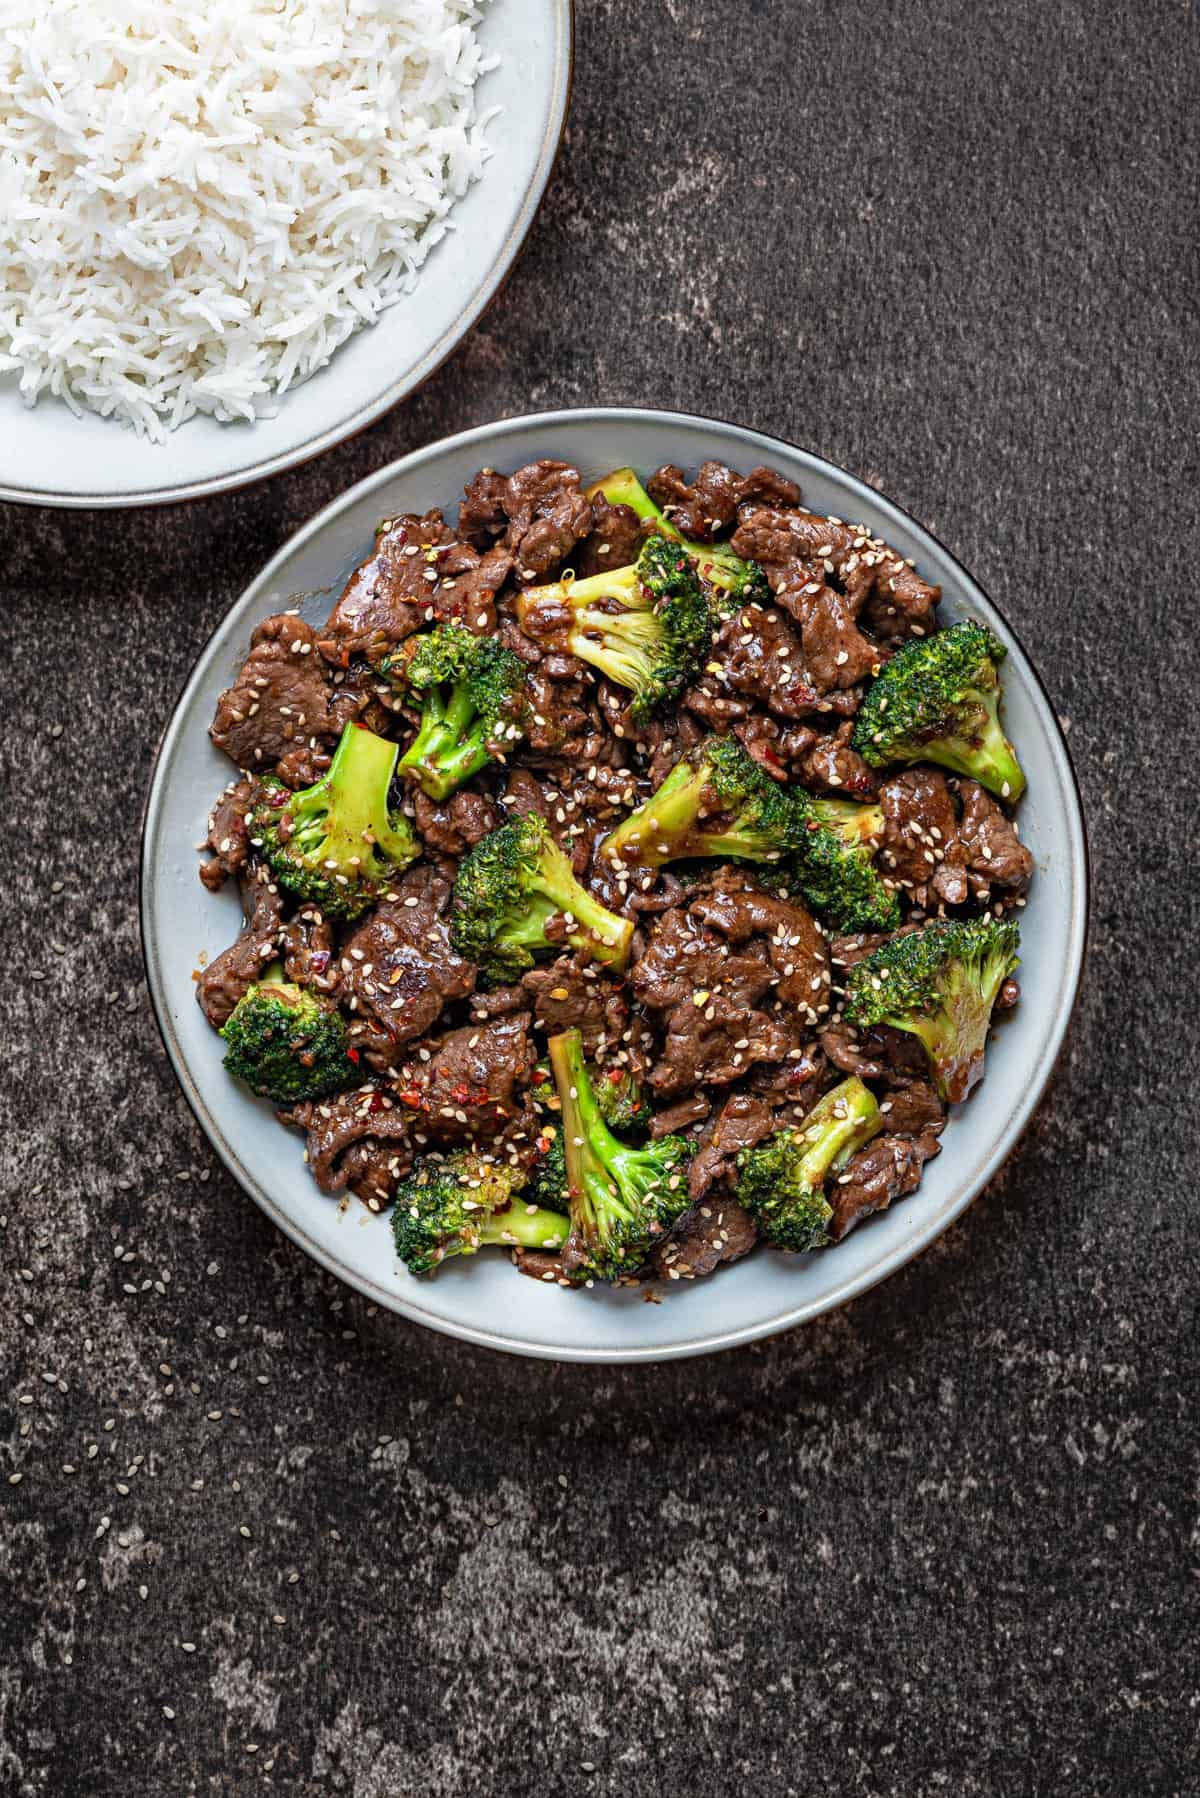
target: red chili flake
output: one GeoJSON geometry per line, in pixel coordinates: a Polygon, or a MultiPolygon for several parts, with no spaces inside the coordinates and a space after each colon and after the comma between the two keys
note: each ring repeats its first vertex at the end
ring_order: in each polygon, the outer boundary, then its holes
{"type": "Polygon", "coordinates": [[[419,1089],[415,1088],[400,1090],[397,1096],[403,1104],[414,1109],[419,1109],[422,1104],[422,1095],[419,1089]]]}
{"type": "Polygon", "coordinates": [[[269,803],[276,808],[281,808],[286,805],[292,795],[287,789],[277,791],[273,789],[268,796],[269,803]]]}
{"type": "Polygon", "coordinates": [[[356,1065],[360,1062],[360,1052],[355,1048],[351,1047],[347,1049],[347,1057],[356,1065]]]}

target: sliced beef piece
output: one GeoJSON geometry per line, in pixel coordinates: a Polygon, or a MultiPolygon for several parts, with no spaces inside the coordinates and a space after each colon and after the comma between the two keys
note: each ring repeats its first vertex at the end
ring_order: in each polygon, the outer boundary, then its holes
{"type": "Polygon", "coordinates": [[[425,865],[410,869],[395,885],[396,898],[382,901],[346,939],[341,956],[342,992],[352,1014],[350,1037],[372,1067],[383,1070],[397,1063],[405,1045],[428,1032],[447,1004],[467,997],[475,990],[475,966],[458,955],[451,945],[447,917],[452,886],[442,873],[425,865]]]}
{"type": "Polygon", "coordinates": [[[888,618],[886,608],[893,605],[915,634],[934,628],[934,608],[940,598],[940,589],[925,582],[897,553],[861,526],[848,525],[799,509],[763,508],[747,509],[740,515],[739,528],[732,541],[736,552],[771,566],[782,567],[792,562],[804,564],[821,576],[834,576],[854,599],[856,614],[870,596],[878,601],[871,614],[888,618]]]}
{"type": "Polygon", "coordinates": [[[494,636],[497,628],[496,597],[512,569],[512,556],[505,548],[496,546],[480,554],[471,544],[454,543],[438,551],[436,564],[438,579],[431,592],[431,601],[437,623],[454,622],[478,636],[494,636]]]}
{"type": "Polygon", "coordinates": [[[757,1229],[753,1219],[734,1199],[718,1192],[705,1203],[693,1205],[676,1226],[669,1240],[656,1248],[652,1258],[653,1270],[661,1277],[674,1280],[710,1275],[719,1265],[740,1259],[757,1244],[757,1229]]]}
{"type": "Polygon", "coordinates": [[[498,808],[488,796],[473,789],[461,789],[442,801],[433,801],[417,786],[411,791],[415,826],[427,848],[435,854],[458,857],[501,824],[498,808]]]}
{"type": "Polygon", "coordinates": [[[366,1145],[372,1154],[389,1147],[402,1173],[412,1164],[414,1115],[394,1101],[392,1097],[371,1085],[321,1101],[300,1104],[280,1114],[284,1121],[306,1131],[309,1167],[321,1190],[331,1192],[343,1191],[352,1175],[363,1175],[363,1160],[359,1157],[349,1158],[347,1153],[358,1145],[366,1145]]]}
{"type": "Polygon", "coordinates": [[[237,940],[214,959],[197,980],[197,999],[209,1022],[216,1030],[221,1028],[250,986],[256,982],[277,954],[280,939],[282,903],[277,892],[270,889],[264,869],[243,873],[240,882],[242,901],[246,922],[237,940]]]}
{"type": "Polygon", "coordinates": [[[602,741],[601,727],[590,709],[588,685],[582,676],[554,675],[544,661],[538,667],[530,669],[526,686],[531,713],[527,739],[528,750],[535,757],[550,754],[581,762],[593,761],[602,741]]]}
{"type": "Polygon", "coordinates": [[[292,750],[335,741],[357,706],[338,695],[317,652],[314,632],[302,618],[288,612],[265,619],[253,633],[249,654],[233,685],[221,695],[210,731],[212,741],[242,769],[266,772],[292,750]]]}
{"type": "Polygon", "coordinates": [[[810,682],[821,694],[854,688],[869,675],[878,673],[886,654],[860,631],[857,621],[862,599],[851,592],[840,592],[805,565],[790,565],[782,571],[767,570],[778,604],[785,608],[800,627],[803,660],[810,682]]]}
{"type": "Polygon", "coordinates": [[[740,1092],[728,1097],[707,1139],[692,1161],[689,1171],[689,1194],[694,1204],[703,1199],[713,1185],[730,1174],[740,1149],[755,1147],[780,1127],[770,1104],[750,1093],[740,1092]]]}
{"type": "Polygon", "coordinates": [[[457,520],[457,529],[459,536],[479,549],[485,549],[506,531],[508,522],[504,502],[508,479],[489,467],[481,470],[466,485],[457,520]]]}
{"type": "Polygon", "coordinates": [[[780,979],[758,943],[752,953],[735,953],[717,930],[706,928],[691,908],[670,910],[654,921],[645,951],[631,969],[630,983],[636,997],[649,1008],[664,1014],[665,1036],[662,1053],[648,1077],[656,1096],[667,1099],[705,1084],[729,1084],[747,1073],[756,1060],[779,1061],[798,1045],[801,1026],[796,1008],[761,1010],[758,1005],[780,979]]]}
{"type": "Polygon", "coordinates": [[[533,667],[543,660],[544,652],[537,642],[525,634],[507,608],[507,597],[502,594],[498,601],[498,638],[502,645],[513,653],[528,667],[533,667]]]}
{"type": "Polygon", "coordinates": [[[612,506],[601,493],[592,500],[593,529],[572,554],[572,563],[578,577],[582,578],[628,566],[637,559],[646,528],[633,510],[625,505],[612,506]]]}
{"type": "Polygon", "coordinates": [[[926,1080],[914,1079],[903,1085],[894,1086],[882,1102],[881,1109],[886,1119],[885,1127],[891,1135],[913,1137],[940,1133],[945,1123],[946,1109],[933,1086],[926,1080]]]}
{"type": "Polygon", "coordinates": [[[684,537],[707,543],[733,523],[741,506],[751,502],[776,506],[798,506],[801,498],[800,489],[773,470],[758,466],[744,479],[719,462],[709,460],[701,466],[693,483],[688,483],[680,467],[666,464],[648,479],[647,490],[684,537]]]}
{"type": "Polygon", "coordinates": [[[954,905],[966,902],[971,890],[966,871],[966,852],[959,838],[957,814],[945,774],[935,768],[917,767],[891,776],[880,784],[880,798],[886,823],[878,858],[881,870],[919,906],[930,906],[939,901],[954,905]]]}
{"type": "Polygon", "coordinates": [[[927,1056],[919,1040],[911,1034],[883,1025],[858,1030],[843,1021],[826,1027],[820,1033],[820,1044],[829,1059],[843,1074],[857,1074],[862,1080],[883,1082],[888,1085],[904,1085],[927,1076],[929,1069],[927,1056]]]}
{"type": "Polygon", "coordinates": [[[703,729],[686,711],[677,711],[668,715],[652,718],[630,730],[629,734],[636,737],[639,753],[648,758],[645,773],[648,786],[652,790],[658,786],[679,760],[701,741],[705,734],[703,729]]]}
{"type": "Polygon", "coordinates": [[[819,738],[799,757],[798,770],[806,786],[865,801],[875,796],[878,786],[878,777],[850,745],[854,727],[848,720],[830,734],[819,738]]]}
{"type": "Polygon", "coordinates": [[[784,1062],[774,1065],[763,1063],[753,1069],[746,1083],[748,1090],[777,1110],[776,1127],[797,1122],[809,1112],[827,1083],[829,1075],[828,1061],[818,1042],[812,1036],[805,1036],[784,1062]]]}
{"type": "MultiPolygon", "coordinates": [[[[624,900],[625,909],[639,916],[657,915],[687,902],[688,890],[676,875],[668,870],[659,870],[652,890],[632,892],[624,900]]],[[[619,907],[624,896],[618,894],[615,904],[619,907]]]]}
{"type": "Polygon", "coordinates": [[[528,996],[520,984],[492,988],[488,993],[477,991],[471,996],[470,1010],[472,1018],[478,1021],[504,1016],[527,1009],[529,1004],[528,996]]]}
{"type": "Polygon", "coordinates": [[[208,820],[206,847],[215,858],[200,867],[200,878],[210,892],[219,891],[228,877],[240,873],[250,856],[248,818],[257,802],[258,786],[253,780],[241,780],[227,787],[218,800],[208,820]]]}
{"type": "Polygon", "coordinates": [[[371,554],[350,577],[322,632],[319,648],[326,660],[345,668],[352,657],[361,656],[371,663],[423,626],[430,603],[430,590],[437,577],[437,549],[454,541],[439,509],[421,516],[404,515],[385,523],[378,534],[371,554]]]}
{"type": "Polygon", "coordinates": [[[696,697],[740,697],[763,706],[785,719],[800,719],[816,710],[821,697],[805,669],[800,636],[778,608],[750,605],[730,614],[719,627],[704,676],[686,697],[686,703],[695,710],[696,697]]]}
{"type": "Polygon", "coordinates": [[[326,994],[336,991],[340,984],[341,972],[333,927],[315,907],[305,906],[281,929],[279,943],[286,979],[302,987],[326,994]]]}
{"type": "Polygon", "coordinates": [[[523,467],[508,478],[502,503],[509,522],[504,543],[515,559],[518,581],[529,582],[560,564],[593,528],[592,506],[580,489],[578,470],[566,463],[543,459],[523,467]]]}
{"type": "Polygon", "coordinates": [[[694,1126],[707,1120],[711,1111],[710,1102],[705,1094],[698,1092],[681,1099],[672,1105],[655,1112],[650,1129],[651,1139],[656,1141],[667,1135],[684,1133],[694,1126]]]}
{"type": "Polygon", "coordinates": [[[868,1215],[887,1208],[892,1200],[912,1193],[920,1184],[924,1162],[939,1151],[936,1136],[912,1137],[888,1135],[875,1138],[848,1163],[831,1192],[834,1212],[828,1230],[833,1241],[839,1242],[868,1215]]]}
{"type": "Polygon", "coordinates": [[[537,1137],[538,1119],[525,1097],[538,1056],[529,1034],[531,1014],[526,1011],[454,1029],[422,1045],[429,1059],[410,1055],[397,1075],[399,1098],[420,1117],[422,1131],[439,1143],[486,1142],[513,1128],[518,1120],[525,1120],[524,1136],[531,1148],[537,1137]]]}
{"type": "Polygon", "coordinates": [[[373,1211],[382,1211],[390,1203],[397,1182],[411,1170],[416,1158],[415,1149],[404,1139],[380,1140],[364,1137],[350,1145],[341,1159],[339,1172],[344,1178],[345,1190],[351,1192],[373,1211]]]}
{"type": "Polygon", "coordinates": [[[962,779],[957,782],[962,811],[958,826],[958,834],[966,856],[966,865],[978,888],[985,894],[991,886],[1022,893],[1028,887],[1033,871],[1033,856],[1019,838],[1015,826],[995,799],[973,780],[962,779]]]}
{"type": "Polygon", "coordinates": [[[789,768],[802,766],[804,758],[812,748],[823,740],[810,726],[798,724],[784,726],[772,718],[756,712],[744,721],[734,725],[732,733],[761,768],[774,779],[786,783],[789,768]]]}
{"type": "Polygon", "coordinates": [[[693,901],[689,909],[694,919],[720,932],[732,946],[741,946],[760,938],[775,975],[776,997],[786,1005],[799,1007],[813,1024],[829,1003],[830,965],[827,944],[810,913],[803,906],[779,898],[760,889],[751,876],[726,866],[715,876],[710,891],[693,901]]]}
{"type": "Polygon", "coordinates": [[[580,1029],[585,1054],[594,1060],[609,1057],[620,1047],[622,1036],[628,1027],[629,1009],[622,983],[606,976],[592,964],[572,955],[563,955],[550,965],[529,970],[520,983],[538,1028],[550,1036],[574,1028],[580,1029]]]}

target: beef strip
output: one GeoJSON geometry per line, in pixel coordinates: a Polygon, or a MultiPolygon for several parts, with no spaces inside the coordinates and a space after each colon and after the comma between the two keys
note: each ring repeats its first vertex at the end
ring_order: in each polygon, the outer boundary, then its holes
{"type": "Polygon", "coordinates": [[[850,745],[854,727],[848,720],[830,734],[819,737],[798,759],[798,772],[806,786],[859,800],[870,800],[877,793],[878,777],[850,745]]]}
{"type": "Polygon", "coordinates": [[[751,501],[779,506],[800,505],[800,488],[774,471],[760,466],[744,478],[712,459],[701,466],[693,482],[688,483],[680,467],[668,463],[648,478],[646,489],[683,537],[699,542],[710,542],[735,521],[739,507],[751,501]]]}
{"type": "Polygon", "coordinates": [[[447,917],[451,888],[446,876],[426,865],[409,869],[395,885],[396,899],[385,899],[353,931],[343,945],[341,964],[343,998],[351,1010],[350,1038],[372,1067],[382,1071],[396,1064],[406,1044],[423,1035],[435,1024],[445,1006],[474,992],[476,967],[458,955],[451,945],[447,917]]]}
{"type": "Polygon", "coordinates": [[[429,592],[436,569],[436,550],[455,541],[438,509],[421,516],[403,515],[385,523],[378,532],[373,550],[352,575],[330,614],[319,643],[322,655],[337,666],[345,668],[356,655],[373,662],[421,627],[430,603],[429,592]]]}
{"type": "Polygon", "coordinates": [[[306,1131],[309,1168],[323,1192],[343,1191],[354,1172],[361,1177],[363,1170],[361,1159],[347,1160],[347,1152],[357,1145],[366,1143],[373,1152],[388,1144],[399,1175],[412,1165],[414,1120],[412,1114],[372,1085],[325,1100],[300,1104],[280,1114],[284,1121],[306,1131]]]}
{"type": "Polygon", "coordinates": [[[661,1055],[649,1073],[649,1082],[657,1097],[665,1099],[695,1090],[700,1084],[727,1085],[745,1075],[756,1061],[781,1061],[799,1047],[803,1027],[796,1005],[780,1005],[774,989],[798,981],[808,953],[817,979],[820,953],[807,944],[790,952],[785,935],[754,934],[752,920],[757,915],[764,929],[788,928],[767,895],[739,898],[716,882],[713,890],[684,909],[675,907],[654,920],[645,949],[630,971],[630,983],[637,1000],[660,1016],[666,1034],[661,1055]],[[731,944],[731,938],[746,945],[740,954],[731,944]],[[769,993],[772,1009],[759,1008],[769,993]],[[791,952],[797,957],[792,964],[782,959],[791,952]]]}
{"type": "Polygon", "coordinates": [[[341,974],[333,927],[315,907],[305,906],[281,929],[279,943],[286,980],[326,995],[336,991],[340,984],[341,974]]]}
{"type": "Polygon", "coordinates": [[[459,857],[502,823],[497,806],[488,796],[471,788],[462,788],[445,800],[433,801],[417,786],[411,791],[415,827],[426,846],[434,854],[459,857]]]}
{"type": "Polygon", "coordinates": [[[865,1081],[877,1081],[889,1085],[904,1085],[927,1076],[930,1065],[920,1040],[911,1034],[883,1025],[857,1029],[843,1021],[825,1027],[820,1033],[820,1043],[829,1060],[844,1074],[855,1074],[865,1081]]]}
{"type": "Polygon", "coordinates": [[[410,1054],[396,1075],[401,1102],[420,1115],[421,1130],[440,1145],[494,1138],[523,1124],[522,1133],[532,1149],[538,1130],[537,1114],[526,1103],[526,1091],[532,1078],[538,1054],[528,1034],[532,1015],[527,1011],[457,1028],[421,1045],[429,1059],[410,1054]]]}
{"type": "Polygon", "coordinates": [[[1033,856],[1017,835],[1016,827],[997,802],[982,786],[972,780],[961,779],[956,783],[963,811],[958,824],[958,834],[966,856],[966,866],[979,896],[986,897],[993,886],[1014,892],[1025,892],[1033,873],[1033,856]]]}
{"type": "Polygon", "coordinates": [[[525,466],[509,477],[501,504],[509,521],[504,543],[515,559],[517,579],[523,582],[534,580],[560,564],[593,528],[592,506],[580,489],[578,470],[565,463],[544,459],[525,466]]]}
{"type": "Polygon", "coordinates": [[[834,1243],[839,1242],[868,1215],[887,1208],[893,1200],[915,1191],[921,1180],[924,1162],[938,1152],[939,1145],[935,1136],[914,1137],[886,1135],[875,1139],[854,1157],[839,1176],[831,1192],[833,1215],[829,1225],[829,1234],[834,1243]]]}
{"type": "Polygon", "coordinates": [[[886,823],[878,857],[881,871],[918,906],[931,907],[940,902],[955,905],[965,902],[971,890],[966,871],[966,853],[959,839],[957,815],[946,777],[940,770],[921,766],[891,776],[880,784],[880,797],[886,823]]]}
{"type": "Polygon", "coordinates": [[[637,559],[646,528],[633,510],[625,505],[612,506],[601,493],[592,500],[593,527],[589,535],[580,542],[572,554],[572,561],[577,577],[582,578],[628,566],[637,559]]]}
{"type": "Polygon", "coordinates": [[[550,965],[531,969],[520,982],[538,1028],[551,1036],[576,1027],[580,1031],[585,1053],[592,1060],[609,1059],[619,1047],[628,1024],[629,1008],[621,983],[598,971],[594,964],[574,955],[563,955],[550,965]]]}
{"type": "Polygon", "coordinates": [[[706,1140],[693,1159],[689,1169],[689,1195],[694,1204],[699,1202],[717,1182],[723,1180],[731,1173],[740,1150],[757,1146],[779,1127],[772,1107],[762,1099],[744,1091],[729,1096],[706,1140]]]}
{"type": "Polygon", "coordinates": [[[776,998],[785,1005],[800,1008],[812,1025],[829,1004],[830,965],[827,944],[810,913],[803,907],[763,891],[750,876],[732,868],[723,868],[714,878],[710,891],[694,900],[690,908],[691,916],[719,931],[731,945],[740,946],[762,937],[769,961],[776,974],[776,998]]]}
{"type": "Polygon", "coordinates": [[[673,1104],[656,1112],[651,1121],[650,1138],[656,1141],[669,1134],[680,1134],[707,1120],[711,1111],[711,1106],[706,1094],[699,1092],[685,1096],[673,1104]]]}
{"type": "Polygon", "coordinates": [[[347,720],[358,710],[353,695],[341,695],[329,679],[328,671],[316,651],[316,638],[310,626],[297,615],[286,613],[266,618],[253,633],[249,654],[233,685],[220,696],[210,733],[212,739],[241,769],[265,772],[291,751],[337,740],[347,720]]]}
{"type": "Polygon", "coordinates": [[[201,972],[196,983],[197,1000],[210,1024],[217,1030],[223,1026],[238,1003],[276,957],[280,940],[282,903],[278,894],[269,883],[266,871],[250,865],[239,878],[245,923],[239,937],[201,972]]]}
{"type": "Polygon", "coordinates": [[[497,629],[496,597],[512,569],[512,556],[505,548],[496,546],[482,553],[469,544],[454,543],[437,552],[436,568],[439,580],[431,588],[431,600],[437,624],[453,622],[480,636],[494,637],[497,629]]]}
{"type": "Polygon", "coordinates": [[[669,1239],[655,1248],[652,1258],[653,1270],[661,1277],[673,1280],[700,1277],[710,1274],[720,1265],[740,1259],[757,1244],[757,1228],[751,1216],[730,1195],[712,1194],[706,1203],[693,1205],[676,1225],[669,1239]]]}
{"type": "Polygon", "coordinates": [[[869,597],[874,599],[872,618],[902,617],[907,633],[921,635],[935,627],[934,609],[940,597],[940,589],[925,582],[909,564],[863,526],[848,525],[802,510],[764,506],[742,510],[732,543],[736,552],[778,568],[797,563],[811,570],[810,578],[836,577],[853,601],[856,616],[869,597]]]}
{"type": "Polygon", "coordinates": [[[914,1079],[901,1085],[893,1086],[881,1106],[889,1133],[898,1136],[920,1136],[940,1133],[945,1123],[946,1109],[933,1086],[927,1080],[914,1079]]]}
{"type": "Polygon", "coordinates": [[[248,817],[257,801],[259,789],[255,781],[243,779],[228,786],[221,795],[209,817],[205,848],[211,851],[214,859],[200,867],[200,879],[211,892],[219,891],[228,877],[240,873],[250,856],[248,817]]]}
{"type": "Polygon", "coordinates": [[[488,466],[481,470],[467,483],[459,510],[457,528],[459,536],[479,549],[485,549],[506,532],[507,518],[504,506],[507,478],[488,466]]]}

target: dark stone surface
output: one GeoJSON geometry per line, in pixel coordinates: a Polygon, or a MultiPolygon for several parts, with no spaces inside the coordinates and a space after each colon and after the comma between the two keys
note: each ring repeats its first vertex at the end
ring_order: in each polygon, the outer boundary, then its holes
{"type": "Polygon", "coordinates": [[[20,905],[6,911],[0,1447],[0,1791],[25,1794],[345,1793],[357,1798],[491,1794],[889,1795],[1181,1794],[1198,1790],[1196,1634],[1196,1006],[1181,1000],[1181,942],[1197,925],[1193,751],[1197,380],[1197,25],[1183,0],[899,6],[860,0],[584,0],[573,121],[558,174],[519,268],[482,327],[427,388],[354,443],[267,487],[170,512],[90,516],[8,509],[0,520],[5,611],[3,786],[20,905]],[[1068,724],[1090,818],[1097,880],[1088,986],[1055,1087],[1002,1180],[926,1258],[822,1326],[706,1362],[619,1371],[542,1366],[476,1352],[368,1310],[281,1239],[216,1166],[170,1076],[144,999],[135,909],[137,820],[154,738],[205,636],[255,569],[316,508],[365,472],[443,431],[529,408],[594,401],[654,402],[733,416],[813,446],[881,485],[941,533],[1001,603],[1039,665],[1068,724]]]}

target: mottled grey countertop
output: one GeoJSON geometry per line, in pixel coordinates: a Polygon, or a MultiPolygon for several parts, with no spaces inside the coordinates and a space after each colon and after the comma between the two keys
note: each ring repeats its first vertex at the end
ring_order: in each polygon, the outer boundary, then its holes
{"type": "Polygon", "coordinates": [[[355,442],[263,488],[170,511],[99,515],[3,510],[3,791],[19,906],[5,908],[5,1122],[0,1138],[0,1792],[22,1794],[346,1793],[358,1798],[895,1795],[1185,1794],[1198,1791],[1196,1328],[1196,1005],[1183,1000],[1180,941],[1196,930],[1195,704],[1198,70],[1196,11],[1182,0],[887,4],[885,0],[582,0],[574,110],[561,162],[523,259],[482,326],[428,386],[355,442]],[[252,573],[317,507],[368,471],[441,433],[506,413],[599,400],[711,410],[810,445],[883,487],[939,532],[995,596],[1039,665],[1067,727],[1090,818],[1096,892],[1087,986],[1057,1081],[1005,1176],[925,1258],[824,1324],[713,1360],[617,1371],[527,1363],[472,1350],[371,1310],[286,1243],[221,1171],[175,1087],[146,1006],[136,916],[137,819],[155,738],[204,638],[252,573]]]}

